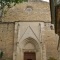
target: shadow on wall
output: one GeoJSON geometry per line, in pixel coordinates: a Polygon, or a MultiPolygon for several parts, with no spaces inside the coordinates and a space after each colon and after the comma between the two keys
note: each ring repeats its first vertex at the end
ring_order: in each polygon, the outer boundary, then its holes
{"type": "Polygon", "coordinates": [[[3,56],[3,51],[0,51],[0,60],[3,56]]]}

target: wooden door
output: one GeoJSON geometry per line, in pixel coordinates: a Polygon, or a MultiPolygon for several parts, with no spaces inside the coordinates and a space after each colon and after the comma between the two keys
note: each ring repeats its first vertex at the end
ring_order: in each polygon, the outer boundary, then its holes
{"type": "Polygon", "coordinates": [[[24,60],[36,60],[36,56],[35,52],[25,52],[24,55],[24,60]]]}

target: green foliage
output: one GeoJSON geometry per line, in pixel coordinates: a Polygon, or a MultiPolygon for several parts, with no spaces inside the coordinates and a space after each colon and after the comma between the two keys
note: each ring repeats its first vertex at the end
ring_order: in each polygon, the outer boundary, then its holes
{"type": "Polygon", "coordinates": [[[0,54],[0,58],[4,57],[3,56],[3,52],[1,50],[0,54]]]}
{"type": "Polygon", "coordinates": [[[6,2],[4,3],[8,2],[12,2],[19,3],[20,1],[20,3],[24,1],[25,1],[25,2],[29,0],[0,0],[0,4],[2,2],[6,2]]]}
{"type": "Polygon", "coordinates": [[[9,6],[7,7],[10,8],[12,7],[12,2],[14,7],[17,3],[22,3],[23,1],[26,2],[29,0],[0,0],[0,4],[1,16],[2,17],[5,12],[5,10],[4,12],[5,6],[9,6]]]}
{"type": "Polygon", "coordinates": [[[29,0],[0,0],[0,4],[3,9],[5,5],[6,6],[7,4],[8,8],[12,2],[13,3],[14,1],[15,5],[17,3],[22,3],[24,1],[25,2],[29,0]]]}
{"type": "Polygon", "coordinates": [[[47,60],[58,60],[56,59],[52,57],[51,57],[47,60]]]}

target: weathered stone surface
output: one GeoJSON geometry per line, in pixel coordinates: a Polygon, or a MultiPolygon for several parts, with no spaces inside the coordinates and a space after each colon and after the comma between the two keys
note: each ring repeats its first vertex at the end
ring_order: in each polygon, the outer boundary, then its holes
{"type": "Polygon", "coordinates": [[[2,22],[3,21],[4,22],[8,22],[21,21],[39,21],[50,22],[51,20],[50,14],[50,10],[49,3],[45,2],[27,2],[29,3],[25,2],[23,3],[17,4],[17,5],[9,9],[8,11],[3,18],[2,22]],[[32,9],[32,10],[31,11],[31,9],[32,9]]]}
{"type": "Polygon", "coordinates": [[[6,23],[8,24],[4,23],[0,23],[0,50],[4,51],[3,52],[3,59],[12,59],[13,57],[13,45],[14,41],[13,43],[14,39],[14,24],[12,23],[6,23]]]}
{"type": "Polygon", "coordinates": [[[54,29],[51,29],[51,21],[50,10],[49,3],[43,2],[31,2],[25,3],[27,2],[19,4],[18,4],[15,6],[9,9],[3,18],[1,23],[0,24],[0,48],[4,53],[3,59],[13,60],[17,59],[15,60],[23,60],[23,55],[24,57],[23,53],[26,51],[27,51],[31,52],[30,51],[34,52],[32,51],[36,52],[36,60],[41,60],[39,59],[44,60],[45,60],[49,58],[50,57],[56,58],[57,60],[58,56],[57,48],[57,44],[58,38],[57,40],[55,35],[54,28],[54,24],[52,28],[54,29]],[[33,43],[32,44],[28,44],[26,45],[27,42],[33,43]],[[10,23],[13,22],[15,23],[10,23]]]}

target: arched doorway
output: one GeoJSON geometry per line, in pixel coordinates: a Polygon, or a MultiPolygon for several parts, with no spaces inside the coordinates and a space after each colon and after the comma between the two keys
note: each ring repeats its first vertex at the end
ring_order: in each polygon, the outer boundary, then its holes
{"type": "MultiPolygon", "coordinates": [[[[26,60],[35,60],[35,59],[38,60],[46,60],[46,52],[44,44],[40,37],[41,37],[40,34],[39,30],[40,32],[40,27],[43,26],[45,26],[43,24],[45,23],[35,22],[16,22],[15,29],[14,43],[14,47],[13,60],[24,60],[24,59],[27,54],[29,58],[30,54],[32,57],[31,56],[32,59],[28,58],[26,56],[26,60]],[[35,58],[33,59],[32,56],[33,57],[35,58]],[[41,23],[41,26],[40,25],[41,23]],[[36,30],[35,31],[35,29],[36,29],[36,30]],[[17,44],[16,45],[16,43],[17,43],[17,44]],[[26,54],[26,52],[27,52],[27,53],[26,54]]],[[[42,28],[42,30],[43,30],[43,29],[42,28]]]]}
{"type": "Polygon", "coordinates": [[[40,47],[38,41],[31,37],[29,37],[25,39],[20,41],[19,45],[20,44],[19,48],[20,47],[22,51],[22,60],[38,60],[39,56],[39,54],[42,55],[40,53],[40,49],[39,51],[40,47]],[[39,53],[38,53],[38,52],[39,52],[39,53]]]}

